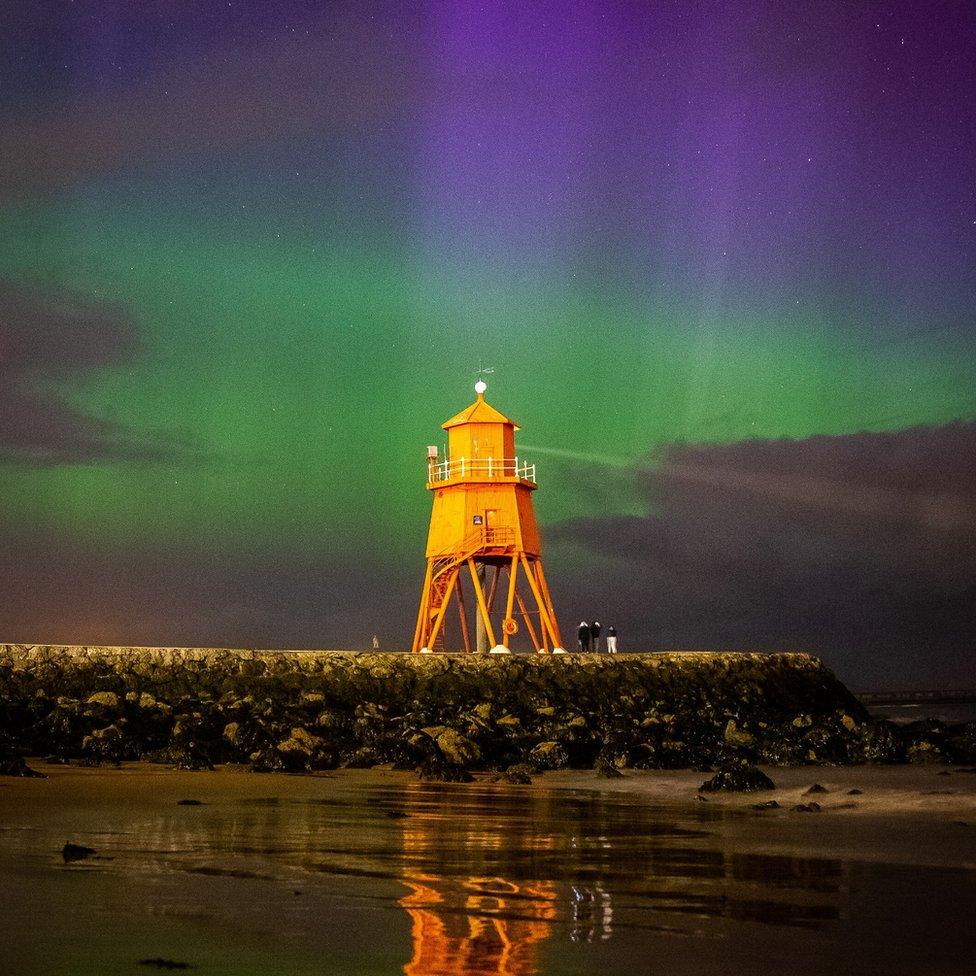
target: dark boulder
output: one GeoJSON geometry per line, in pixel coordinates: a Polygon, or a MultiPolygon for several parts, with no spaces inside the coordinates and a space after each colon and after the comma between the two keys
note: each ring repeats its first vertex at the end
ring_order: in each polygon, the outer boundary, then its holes
{"type": "Polygon", "coordinates": [[[710,792],[726,791],[731,792],[750,792],[776,789],[775,785],[766,774],[756,767],[748,764],[742,764],[721,770],[713,777],[705,782],[699,787],[699,791],[710,792]]]}
{"type": "Polygon", "coordinates": [[[869,763],[894,763],[904,761],[904,748],[901,744],[895,724],[882,720],[878,720],[860,725],[858,732],[860,747],[858,751],[857,761],[869,763]]]}
{"type": "Polygon", "coordinates": [[[61,851],[64,862],[68,863],[86,859],[96,854],[97,850],[81,845],[77,845],[70,842],[66,842],[61,851]]]}
{"type": "Polygon", "coordinates": [[[358,769],[368,769],[382,764],[383,760],[381,755],[376,749],[367,746],[354,749],[342,759],[341,765],[345,768],[358,769]]]}
{"type": "Polygon", "coordinates": [[[138,758],[130,739],[126,735],[124,731],[124,719],[120,721],[94,731],[83,739],[82,749],[88,759],[95,763],[104,762],[119,763],[126,759],[133,759],[138,758]]]}
{"type": "Polygon", "coordinates": [[[475,742],[451,728],[434,728],[424,730],[433,739],[440,754],[445,763],[456,766],[467,767],[477,763],[481,758],[481,751],[475,742]]]}
{"type": "Polygon", "coordinates": [[[320,769],[334,768],[335,764],[334,756],[324,739],[307,731],[301,727],[294,727],[288,737],[279,742],[275,747],[285,769],[296,771],[309,771],[320,769]]]}
{"type": "Polygon", "coordinates": [[[30,767],[22,757],[14,756],[15,757],[0,758],[0,776],[7,776],[29,778],[46,778],[45,774],[30,767]]]}
{"type": "Polygon", "coordinates": [[[107,691],[93,693],[87,698],[85,703],[90,710],[102,713],[113,713],[119,711],[120,701],[119,697],[115,692],[107,691]]]}
{"type": "Polygon", "coordinates": [[[621,778],[623,774],[614,762],[607,756],[602,755],[598,757],[595,768],[596,775],[601,778],[621,778]]]}
{"type": "Polygon", "coordinates": [[[947,728],[942,722],[932,719],[909,723],[895,728],[904,751],[904,757],[909,763],[918,764],[944,763],[950,761],[947,728]]]}
{"type": "MultiPolygon", "coordinates": [[[[179,769],[195,771],[214,768],[214,753],[220,740],[220,732],[214,722],[215,717],[205,705],[199,711],[185,712],[177,715],[172,726],[169,744],[155,756],[161,761],[171,763],[179,769]]],[[[190,703],[183,701],[181,707],[190,703]]]]}
{"type": "Polygon", "coordinates": [[[449,763],[438,755],[433,755],[422,761],[416,770],[422,780],[441,782],[459,782],[463,783],[472,782],[473,778],[472,774],[462,766],[449,763]]]}
{"type": "Polygon", "coordinates": [[[248,767],[251,772],[260,773],[285,771],[286,766],[279,752],[275,748],[269,747],[256,750],[248,756],[248,767]]]}
{"type": "Polygon", "coordinates": [[[506,769],[502,775],[505,782],[515,785],[530,785],[532,781],[531,777],[532,773],[532,767],[525,763],[518,763],[510,766],[506,769]]]}
{"type": "Polygon", "coordinates": [[[956,763],[976,763],[976,721],[950,726],[947,730],[945,741],[945,751],[950,761],[956,763]]]}
{"type": "Polygon", "coordinates": [[[564,745],[555,741],[540,742],[528,752],[528,763],[535,771],[540,772],[565,768],[569,763],[569,754],[564,745]]]}

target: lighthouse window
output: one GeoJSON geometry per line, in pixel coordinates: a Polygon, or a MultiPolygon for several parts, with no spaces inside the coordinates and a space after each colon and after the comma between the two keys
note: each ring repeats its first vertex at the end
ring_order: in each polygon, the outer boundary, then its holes
{"type": "Polygon", "coordinates": [[[483,517],[480,515],[473,515],[473,525],[483,525],[483,517]]]}

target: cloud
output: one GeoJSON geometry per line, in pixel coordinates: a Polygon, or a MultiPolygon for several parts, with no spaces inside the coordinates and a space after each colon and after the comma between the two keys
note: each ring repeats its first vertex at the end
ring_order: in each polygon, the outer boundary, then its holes
{"type": "Polygon", "coordinates": [[[311,23],[308,36],[284,30],[276,36],[217,51],[212,57],[202,57],[191,44],[186,53],[155,51],[157,67],[137,84],[112,90],[56,92],[21,109],[0,111],[0,199],[62,193],[64,188],[194,156],[205,160],[217,152],[251,152],[256,142],[381,131],[398,122],[417,87],[417,55],[406,29],[413,18],[391,32],[372,14],[351,3],[332,10],[325,24],[311,23]]]}
{"type": "Polygon", "coordinates": [[[945,426],[805,439],[672,447],[637,478],[649,515],[642,517],[603,517],[571,520],[550,528],[546,538],[558,546],[573,542],[601,558],[599,578],[583,579],[569,599],[616,617],[631,646],[798,648],[820,653],[853,682],[897,686],[925,681],[972,683],[976,646],[976,423],[956,423],[945,426]]]}
{"type": "Polygon", "coordinates": [[[40,467],[62,464],[112,460],[163,460],[176,456],[180,446],[161,437],[143,438],[117,423],[93,416],[69,404],[65,391],[72,381],[93,369],[125,366],[139,355],[142,348],[136,324],[123,307],[60,292],[49,293],[0,280],[0,464],[40,467]]]}

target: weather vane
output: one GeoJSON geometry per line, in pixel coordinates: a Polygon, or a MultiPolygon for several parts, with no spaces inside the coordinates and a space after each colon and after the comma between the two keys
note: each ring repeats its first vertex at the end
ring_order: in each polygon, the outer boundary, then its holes
{"type": "Polygon", "coordinates": [[[477,380],[475,385],[475,389],[478,394],[483,394],[487,388],[487,385],[483,377],[494,373],[494,367],[485,367],[479,359],[479,367],[476,372],[477,380]]]}

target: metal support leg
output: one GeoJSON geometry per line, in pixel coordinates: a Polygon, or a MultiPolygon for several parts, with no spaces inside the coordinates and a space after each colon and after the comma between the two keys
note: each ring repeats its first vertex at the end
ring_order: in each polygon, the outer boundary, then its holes
{"type": "Polygon", "coordinates": [[[412,648],[412,652],[418,652],[425,644],[428,616],[428,612],[433,562],[428,560],[422,592],[412,648]]]}
{"type": "Polygon", "coordinates": [[[496,566],[494,569],[493,579],[486,602],[489,614],[494,610],[494,605],[500,574],[500,567],[496,566]]]}
{"type": "Polygon", "coordinates": [[[543,651],[543,645],[536,633],[535,628],[531,620],[530,614],[520,593],[516,590],[515,597],[524,621],[533,643],[534,648],[538,652],[543,651]]]}
{"type": "Polygon", "coordinates": [[[435,644],[447,610],[458,577],[459,569],[456,567],[448,571],[450,575],[449,581],[444,592],[443,603],[439,609],[430,633],[428,646],[432,651],[435,644]]]}
{"type": "Polygon", "coordinates": [[[467,562],[469,569],[479,608],[481,612],[487,635],[492,648],[496,646],[496,642],[487,607],[484,594],[479,581],[475,564],[472,558],[468,558],[467,562]]]}
{"type": "Polygon", "coordinates": [[[551,596],[545,576],[541,560],[535,563],[538,581],[540,585],[540,589],[546,602],[554,634],[554,648],[563,648],[556,615],[551,596]]]}
{"type": "MultiPolygon", "coordinates": [[[[509,569],[509,581],[504,620],[512,619],[513,607],[517,575],[518,559],[517,555],[512,557],[512,559],[509,569]]],[[[504,621],[503,622],[503,644],[507,649],[510,645],[511,635],[504,631],[504,621]]]]}
{"type": "Polygon", "coordinates": [[[522,553],[521,560],[528,581],[540,613],[540,628],[544,634],[548,633],[549,638],[554,642],[554,646],[558,646],[556,636],[553,632],[553,628],[549,619],[549,615],[535,579],[534,574],[526,556],[522,553]]]}
{"type": "Polygon", "coordinates": [[[459,574],[457,581],[457,602],[460,626],[464,645],[465,652],[471,652],[470,641],[466,611],[464,604],[462,582],[459,574]]]}

